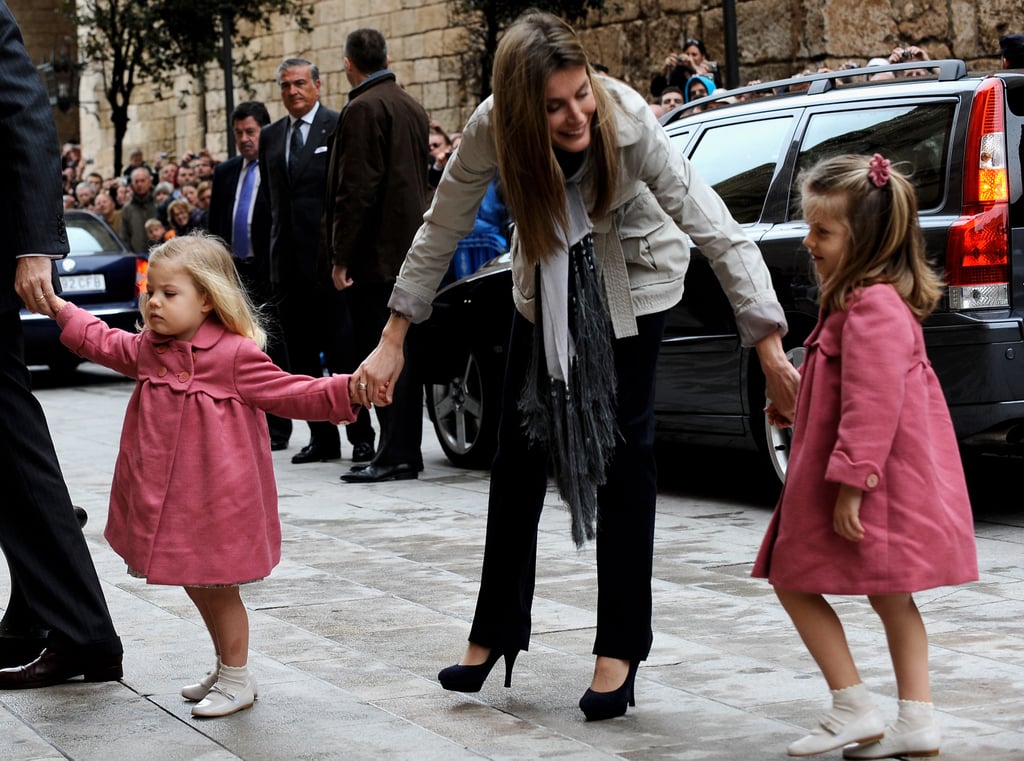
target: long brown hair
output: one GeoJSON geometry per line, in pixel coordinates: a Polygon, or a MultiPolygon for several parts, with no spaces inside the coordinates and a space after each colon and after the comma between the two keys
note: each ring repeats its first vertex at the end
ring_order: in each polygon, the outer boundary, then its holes
{"type": "Polygon", "coordinates": [[[595,174],[592,216],[603,217],[610,209],[618,176],[618,145],[614,128],[613,102],[592,71],[585,51],[573,29],[562,20],[550,14],[536,11],[524,14],[504,33],[496,52],[493,77],[494,103],[492,113],[499,168],[506,198],[523,254],[531,264],[551,254],[561,243],[559,232],[567,223],[565,178],[555,158],[546,113],[546,87],[551,74],[563,69],[582,66],[588,69],[596,102],[596,110],[590,127],[592,136],[589,151],[595,174]]]}
{"type": "Polygon", "coordinates": [[[856,288],[878,283],[886,283],[893,286],[918,319],[922,320],[933,311],[941,297],[943,283],[927,261],[923,237],[918,221],[916,197],[912,183],[905,175],[893,168],[886,183],[878,188],[869,177],[871,157],[857,155],[841,155],[818,163],[801,176],[800,183],[804,217],[824,214],[843,221],[850,233],[849,246],[830,278],[821,284],[820,303],[827,311],[840,311],[846,309],[846,300],[856,288]]]}

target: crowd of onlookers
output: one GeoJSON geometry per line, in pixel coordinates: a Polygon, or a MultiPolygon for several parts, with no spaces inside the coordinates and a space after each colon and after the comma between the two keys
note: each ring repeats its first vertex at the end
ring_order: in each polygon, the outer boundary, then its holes
{"type": "Polygon", "coordinates": [[[186,154],[179,163],[163,152],[153,166],[147,163],[141,149],[132,151],[127,165],[119,176],[106,178],[92,167],[91,160],[83,160],[80,144],[68,143],[62,149],[62,168],[65,209],[83,209],[100,216],[136,251],[146,251],[151,245],[197,229],[206,229],[212,189],[213,170],[218,162],[207,150],[186,154]]]}
{"type": "MultiPolygon", "coordinates": [[[[680,51],[670,53],[651,81],[651,107],[657,117],[716,92],[719,97],[707,103],[695,105],[692,110],[697,111],[764,96],[766,91],[741,93],[726,96],[717,62],[708,59],[706,48],[699,39],[689,38],[682,42],[680,51]]],[[[836,70],[850,70],[883,66],[910,61],[931,61],[927,52],[916,46],[896,46],[887,57],[875,57],[866,61],[848,60],[838,66],[836,70]]],[[[927,67],[896,71],[887,70],[860,76],[864,81],[926,76],[932,72],[927,67]]],[[[833,71],[827,67],[806,68],[794,74],[794,79],[833,71]]],[[[785,84],[784,89],[791,92],[805,89],[810,85],[798,83],[785,84]]],[[[852,75],[839,81],[846,84],[852,84],[858,77],[852,75]]],[[[761,80],[750,80],[744,87],[753,87],[761,84],[761,80]]]]}
{"type": "MultiPolygon", "coordinates": [[[[685,38],[681,41],[680,50],[669,53],[652,79],[650,89],[652,111],[659,117],[675,109],[712,94],[717,94],[715,100],[693,106],[694,112],[771,94],[776,90],[765,91],[741,92],[746,88],[763,84],[760,80],[751,80],[735,95],[730,95],[724,90],[717,63],[709,59],[707,51],[701,39],[685,38]]],[[[936,70],[925,66],[893,70],[889,65],[912,62],[924,62],[932,60],[927,51],[915,45],[898,45],[886,56],[873,57],[865,61],[848,60],[836,67],[836,71],[879,68],[879,72],[839,77],[839,84],[853,84],[857,81],[877,81],[930,76],[936,70]]],[[[1000,54],[1004,68],[1024,68],[1024,35],[1010,34],[1000,37],[1000,54]]],[[[828,67],[804,68],[792,76],[797,79],[834,71],[828,67]]],[[[811,85],[798,82],[785,84],[780,90],[793,92],[807,89],[811,85]]]]}
{"type": "MultiPolygon", "coordinates": [[[[68,143],[62,148],[62,167],[65,209],[82,209],[100,216],[122,237],[133,251],[146,251],[153,245],[197,229],[207,230],[214,169],[219,162],[207,149],[185,154],[179,162],[163,152],[151,167],[141,149],[133,150],[123,172],[118,176],[106,178],[93,168],[92,161],[83,159],[80,144],[68,143]]],[[[458,146],[462,133],[447,133],[440,124],[431,120],[429,141],[430,164],[429,177],[431,187],[436,187],[447,161],[458,146]]]]}

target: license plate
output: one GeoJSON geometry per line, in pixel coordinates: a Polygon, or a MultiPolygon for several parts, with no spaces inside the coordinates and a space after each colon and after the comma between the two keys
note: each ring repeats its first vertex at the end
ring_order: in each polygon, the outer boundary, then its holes
{"type": "Polygon", "coordinates": [[[91,274],[85,275],[59,276],[60,282],[63,293],[103,292],[106,290],[104,274],[91,274]]]}

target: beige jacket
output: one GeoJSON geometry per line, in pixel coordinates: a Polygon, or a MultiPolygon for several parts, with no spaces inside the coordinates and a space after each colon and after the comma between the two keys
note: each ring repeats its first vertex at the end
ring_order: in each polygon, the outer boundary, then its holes
{"type": "MultiPolygon", "coordinates": [[[[618,106],[616,116],[620,153],[620,179],[612,210],[606,217],[592,220],[596,255],[601,267],[616,337],[636,335],[636,317],[669,309],[680,301],[690,256],[687,235],[709,260],[734,310],[742,344],[748,346],[777,330],[784,334],[787,324],[759,250],[733,219],[721,198],[700,178],[658,124],[642,97],[622,82],[606,78],[601,80],[618,106]]],[[[478,207],[498,166],[491,121],[492,97],[478,107],[464,129],[461,144],[451,160],[400,271],[390,306],[418,322],[429,317],[436,289],[447,268],[458,241],[472,229],[478,207]]],[[[533,321],[534,273],[520,253],[514,237],[512,245],[513,295],[519,312],[533,321]]],[[[592,198],[592,173],[585,167],[580,187],[589,206],[592,198]]]]}

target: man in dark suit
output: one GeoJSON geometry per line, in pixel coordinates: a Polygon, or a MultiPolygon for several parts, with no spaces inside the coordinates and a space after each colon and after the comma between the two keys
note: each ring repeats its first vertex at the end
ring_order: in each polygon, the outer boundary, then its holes
{"type": "MultiPolygon", "coordinates": [[[[365,358],[376,346],[390,315],[388,302],[400,268],[425,212],[428,182],[429,121],[423,107],[398,85],[394,73],[389,70],[385,40],[378,30],[360,29],[347,35],[344,64],[352,88],[332,144],[323,222],[334,286],[349,297],[357,353],[365,358]]],[[[367,468],[356,468],[340,477],[347,482],[370,482],[416,478],[422,467],[422,392],[409,355],[393,390],[394,403],[376,408],[380,429],[378,452],[367,468]]]]}
{"type": "MultiPolygon", "coordinates": [[[[270,124],[270,117],[265,105],[257,100],[239,103],[232,113],[231,119],[238,155],[217,165],[214,170],[207,230],[224,240],[232,251],[235,264],[241,278],[255,302],[263,305],[271,324],[268,352],[277,365],[287,370],[289,366],[287,353],[279,333],[279,320],[268,277],[271,214],[268,194],[265,186],[261,184],[258,167],[259,142],[262,129],[270,124]]],[[[267,413],[272,451],[286,449],[292,430],[292,420],[267,413]]]]}
{"type": "Polygon", "coordinates": [[[0,508],[0,545],[12,574],[12,596],[0,626],[0,666],[26,665],[0,670],[0,690],[51,686],[82,675],[88,681],[112,681],[122,677],[122,645],[114,629],[102,591],[64,481],[41,406],[31,392],[31,378],[24,361],[19,310],[23,304],[32,311],[50,314],[44,296],[55,291],[54,259],[62,258],[70,250],[63,220],[59,146],[49,102],[35,67],[26,53],[17,24],[5,3],[0,1],[0,169],[0,229],[4,229],[2,279],[0,283],[0,480],[5,491],[0,508]]]}
{"type": "MultiPolygon", "coordinates": [[[[337,372],[354,370],[352,357],[345,357],[343,328],[347,320],[347,304],[319,268],[321,240],[320,229],[328,155],[328,143],[338,121],[338,113],[319,104],[320,84],[318,68],[306,59],[288,58],[278,67],[277,80],[288,115],[262,130],[259,143],[259,166],[261,185],[267,188],[271,212],[271,228],[268,278],[280,303],[281,322],[292,372],[316,376],[323,374],[322,354],[329,370],[337,372]]],[[[293,464],[340,459],[340,439],[337,427],[327,422],[310,422],[311,442],[292,458],[293,464]]],[[[373,431],[367,409],[363,409],[356,422],[346,427],[348,439],[353,445],[353,462],[367,462],[373,457],[373,431]]]]}

